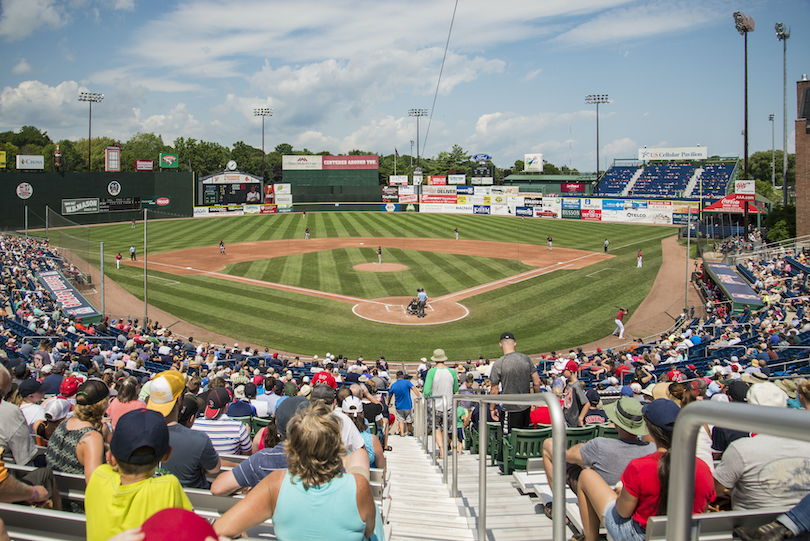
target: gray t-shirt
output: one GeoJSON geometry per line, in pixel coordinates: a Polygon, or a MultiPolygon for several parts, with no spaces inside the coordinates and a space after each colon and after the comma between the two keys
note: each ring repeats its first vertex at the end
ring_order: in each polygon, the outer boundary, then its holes
{"type": "Polygon", "coordinates": [[[754,437],[738,439],[727,448],[720,463],[715,467],[714,478],[724,486],[732,489],[732,506],[733,510],[744,509],[757,509],[769,507],[789,507],[797,503],[810,492],[810,443],[761,434],[754,437]]]}
{"type": "Polygon", "coordinates": [[[566,384],[563,395],[563,399],[564,414],[568,427],[577,427],[579,416],[583,407],[587,402],[587,400],[582,382],[578,381],[566,384]]]}
{"type": "Polygon", "coordinates": [[[215,450],[209,436],[204,432],[195,431],[178,424],[169,426],[169,436],[172,453],[168,461],[161,463],[161,467],[175,475],[183,487],[208,489],[210,485],[202,469],[213,470],[219,462],[219,456],[215,450]]]}
{"type": "MultiPolygon", "coordinates": [[[[490,380],[493,385],[501,384],[501,394],[527,394],[531,393],[532,374],[535,370],[533,363],[527,355],[517,352],[510,352],[493,363],[490,375],[490,380]]],[[[513,405],[507,404],[503,406],[503,410],[509,412],[524,411],[530,407],[525,405],[513,405]]]]}
{"type": "Polygon", "coordinates": [[[629,463],[633,460],[656,452],[656,446],[651,442],[632,442],[619,439],[599,437],[586,442],[581,448],[580,452],[585,465],[593,469],[612,487],[618,483],[622,474],[629,463]]]}

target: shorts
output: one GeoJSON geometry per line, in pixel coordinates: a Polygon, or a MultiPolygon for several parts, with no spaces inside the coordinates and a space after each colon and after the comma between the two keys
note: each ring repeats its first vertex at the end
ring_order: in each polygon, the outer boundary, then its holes
{"type": "Polygon", "coordinates": [[[632,517],[628,518],[621,517],[616,509],[616,500],[611,500],[605,507],[602,517],[602,521],[607,531],[609,538],[625,541],[646,541],[646,533],[642,528],[632,517]]]}
{"type": "MultiPolygon", "coordinates": [[[[445,412],[442,410],[436,410],[433,412],[434,424],[434,429],[437,430],[443,429],[444,425],[444,420],[445,412]]],[[[453,412],[448,411],[447,414],[449,422],[454,423],[453,412]]]]}
{"type": "Polygon", "coordinates": [[[411,423],[413,422],[413,418],[412,411],[414,410],[395,410],[395,420],[400,422],[411,423]]]}

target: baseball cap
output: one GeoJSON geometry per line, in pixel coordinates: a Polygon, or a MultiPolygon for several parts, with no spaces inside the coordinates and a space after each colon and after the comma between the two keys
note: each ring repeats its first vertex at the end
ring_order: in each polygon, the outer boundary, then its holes
{"type": "Polygon", "coordinates": [[[748,391],[747,397],[750,404],[764,406],[786,408],[788,396],[786,392],[772,382],[765,382],[752,385],[748,391]]]}
{"type": "Polygon", "coordinates": [[[740,380],[736,380],[728,383],[726,394],[735,402],[746,402],[749,389],[748,385],[744,382],[740,380]]]}
{"type": "Polygon", "coordinates": [[[586,397],[589,402],[592,405],[597,405],[601,398],[599,394],[596,390],[592,389],[586,392],[586,397]]]}
{"type": "Polygon", "coordinates": [[[175,370],[168,370],[158,374],[156,378],[151,381],[149,392],[150,390],[149,402],[147,408],[150,410],[160,412],[164,417],[170,414],[177,400],[180,396],[185,388],[185,378],[181,373],[175,370]]]}
{"type": "Polygon", "coordinates": [[[321,400],[325,402],[330,405],[334,402],[335,398],[335,390],[328,385],[324,384],[317,384],[312,390],[310,398],[312,400],[321,400]]]}
{"type": "Polygon", "coordinates": [[[287,396],[295,396],[298,394],[299,390],[298,386],[294,383],[292,382],[288,382],[284,387],[284,394],[287,396]]]}
{"type": "Polygon", "coordinates": [[[17,378],[21,378],[25,376],[26,371],[28,367],[27,366],[24,362],[21,362],[15,366],[13,370],[13,375],[17,378]]]}
{"type": "Polygon", "coordinates": [[[78,387],[76,395],[76,404],[86,406],[96,404],[109,397],[117,395],[116,392],[108,388],[106,384],[101,380],[96,378],[90,378],[78,387]]]}
{"type": "Polygon", "coordinates": [[[606,405],[604,410],[609,419],[615,424],[631,434],[638,435],[644,435],[648,432],[642,416],[642,404],[634,398],[623,396],[618,400],[606,405]]]}
{"type": "Polygon", "coordinates": [[[349,396],[343,400],[342,407],[342,411],[345,413],[355,415],[358,413],[362,413],[363,407],[361,400],[357,397],[353,396],[349,396]]]}
{"type": "Polygon", "coordinates": [[[51,364],[46,364],[41,368],[41,372],[44,374],[49,374],[51,373],[53,369],[53,365],[51,364]]]}
{"type": "Polygon", "coordinates": [[[41,392],[43,392],[48,388],[47,384],[39,382],[34,379],[27,379],[19,384],[18,389],[20,396],[25,397],[41,392]]]}
{"type": "Polygon", "coordinates": [[[634,396],[634,393],[632,389],[629,385],[625,385],[621,387],[621,396],[632,397],[634,396]]]}
{"type": "Polygon", "coordinates": [[[246,397],[249,398],[255,398],[257,395],[257,386],[253,383],[248,383],[244,385],[244,392],[246,397]]]}
{"type": "MultiPolygon", "coordinates": [[[[280,403],[275,414],[276,424],[277,430],[282,434],[286,435],[286,428],[289,421],[293,416],[301,410],[306,408],[311,403],[305,396],[294,396],[286,399],[280,403]]],[[[322,384],[321,386],[331,390],[331,387],[322,384]]]]}
{"type": "Polygon", "coordinates": [[[184,424],[193,417],[196,417],[199,412],[199,406],[195,396],[188,393],[184,397],[180,411],[178,415],[178,423],[184,424]]]}
{"type": "Polygon", "coordinates": [[[223,411],[230,403],[230,395],[225,388],[217,388],[210,391],[207,400],[207,406],[205,412],[205,417],[211,419],[215,419],[219,418],[223,411]]]}
{"type": "Polygon", "coordinates": [[[45,411],[45,417],[47,421],[56,421],[64,419],[70,413],[71,405],[69,401],[63,398],[57,397],[51,397],[43,402],[42,405],[45,411]]]}
{"type": "Polygon", "coordinates": [[[144,536],[144,541],[203,541],[209,537],[217,539],[217,534],[208,521],[191,511],[180,508],[168,508],[155,513],[141,525],[140,529],[144,536]]]}
{"type": "Polygon", "coordinates": [[[117,460],[129,464],[148,464],[159,461],[165,455],[169,448],[169,431],[163,416],[159,412],[141,408],[129,412],[120,417],[110,444],[110,450],[117,460]],[[151,448],[152,452],[144,455],[135,455],[135,451],[144,447],[151,448]]]}
{"type": "Polygon", "coordinates": [[[672,431],[677,417],[680,412],[680,408],[675,402],[663,398],[659,398],[642,406],[642,414],[647,417],[650,423],[660,428],[668,431],[672,431]]]}
{"type": "Polygon", "coordinates": [[[501,341],[509,339],[514,340],[515,340],[515,338],[513,334],[509,332],[505,332],[501,334],[500,339],[501,341]]]}
{"type": "Polygon", "coordinates": [[[579,368],[579,366],[575,361],[571,360],[565,364],[564,371],[567,370],[573,372],[578,372],[579,368]]]}
{"type": "Polygon", "coordinates": [[[79,386],[82,384],[83,380],[75,375],[72,375],[64,379],[60,385],[59,392],[64,397],[71,397],[75,395],[77,391],[79,386]]]}
{"type": "Polygon", "coordinates": [[[57,361],[53,366],[53,372],[56,373],[61,373],[65,371],[67,367],[66,363],[62,361],[57,361]]]}

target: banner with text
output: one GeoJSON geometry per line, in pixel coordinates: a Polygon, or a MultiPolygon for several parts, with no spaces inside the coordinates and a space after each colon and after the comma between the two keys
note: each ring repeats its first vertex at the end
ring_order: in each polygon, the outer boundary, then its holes
{"type": "Polygon", "coordinates": [[[42,285],[53,295],[59,305],[65,313],[71,316],[86,318],[100,317],[100,313],[89,303],[85,297],[74,288],[60,271],[47,271],[45,272],[37,272],[37,278],[42,285]]]}
{"type": "Polygon", "coordinates": [[[666,160],[704,160],[708,159],[708,152],[707,147],[675,147],[671,148],[640,148],[638,151],[638,159],[641,161],[666,160]]]}

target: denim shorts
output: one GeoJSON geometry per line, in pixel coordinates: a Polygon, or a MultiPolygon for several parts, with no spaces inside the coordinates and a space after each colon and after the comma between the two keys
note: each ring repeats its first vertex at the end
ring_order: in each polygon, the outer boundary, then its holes
{"type": "Polygon", "coordinates": [[[621,517],[616,509],[616,500],[611,500],[604,508],[602,520],[610,538],[619,541],[645,541],[646,534],[638,523],[632,517],[628,518],[621,517]]]}

